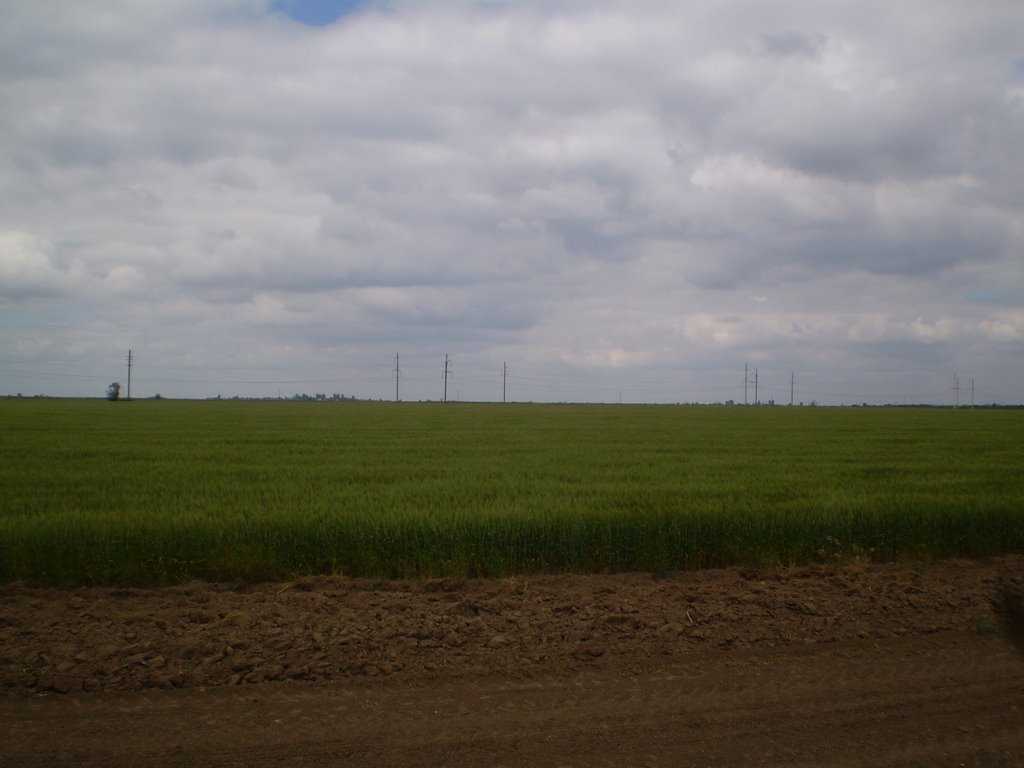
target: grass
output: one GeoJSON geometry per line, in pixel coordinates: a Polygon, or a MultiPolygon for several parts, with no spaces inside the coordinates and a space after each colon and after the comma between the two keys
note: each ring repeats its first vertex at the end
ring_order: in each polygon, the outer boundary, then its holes
{"type": "Polygon", "coordinates": [[[191,579],[258,581],[326,571],[373,577],[492,576],[538,572],[671,571],[738,564],[760,566],[862,557],[875,559],[973,557],[1024,551],[1024,485],[1018,479],[1024,411],[479,404],[15,400],[0,400],[0,580],[60,585],[93,584],[156,585],[191,579]]]}

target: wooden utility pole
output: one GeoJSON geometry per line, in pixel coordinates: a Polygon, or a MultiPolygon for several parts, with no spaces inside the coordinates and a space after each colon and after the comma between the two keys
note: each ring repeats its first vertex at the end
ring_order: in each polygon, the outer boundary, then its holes
{"type": "Polygon", "coordinates": [[[129,348],[127,359],[127,390],[126,399],[131,401],[131,376],[133,360],[132,350],[129,348]]]}

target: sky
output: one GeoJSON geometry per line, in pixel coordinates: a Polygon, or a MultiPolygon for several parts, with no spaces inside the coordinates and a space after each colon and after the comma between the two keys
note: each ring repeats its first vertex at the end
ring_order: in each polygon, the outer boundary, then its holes
{"type": "Polygon", "coordinates": [[[446,355],[450,401],[753,402],[755,371],[760,402],[829,403],[1024,403],[1024,4],[1016,0],[696,1],[662,0],[348,0],[0,1],[0,394],[102,397],[111,381],[127,382],[127,350],[133,350],[132,397],[275,397],[303,393],[393,399],[414,400],[443,398],[446,355]]]}

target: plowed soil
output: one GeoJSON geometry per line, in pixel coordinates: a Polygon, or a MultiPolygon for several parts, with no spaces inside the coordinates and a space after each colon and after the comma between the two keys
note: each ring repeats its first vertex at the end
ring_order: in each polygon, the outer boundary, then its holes
{"type": "Polygon", "coordinates": [[[754,572],[736,569],[667,575],[542,576],[501,580],[386,582],[324,577],[238,588],[197,583],[162,590],[88,589],[67,591],[0,586],[0,765],[347,766],[698,766],[1024,766],[1024,650],[1016,650],[1002,595],[1024,576],[1024,557],[988,561],[897,564],[854,563],[754,572]]]}

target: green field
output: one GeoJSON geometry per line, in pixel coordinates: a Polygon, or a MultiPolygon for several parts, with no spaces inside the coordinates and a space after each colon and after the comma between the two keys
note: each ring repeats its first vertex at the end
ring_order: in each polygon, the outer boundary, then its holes
{"type": "Polygon", "coordinates": [[[157,585],[192,579],[254,581],[330,572],[373,577],[486,576],[541,572],[670,571],[737,564],[756,567],[856,557],[873,559],[971,557],[1024,551],[1024,410],[915,409],[188,401],[6,400],[0,400],[0,580],[59,585],[94,584],[157,585]]]}

